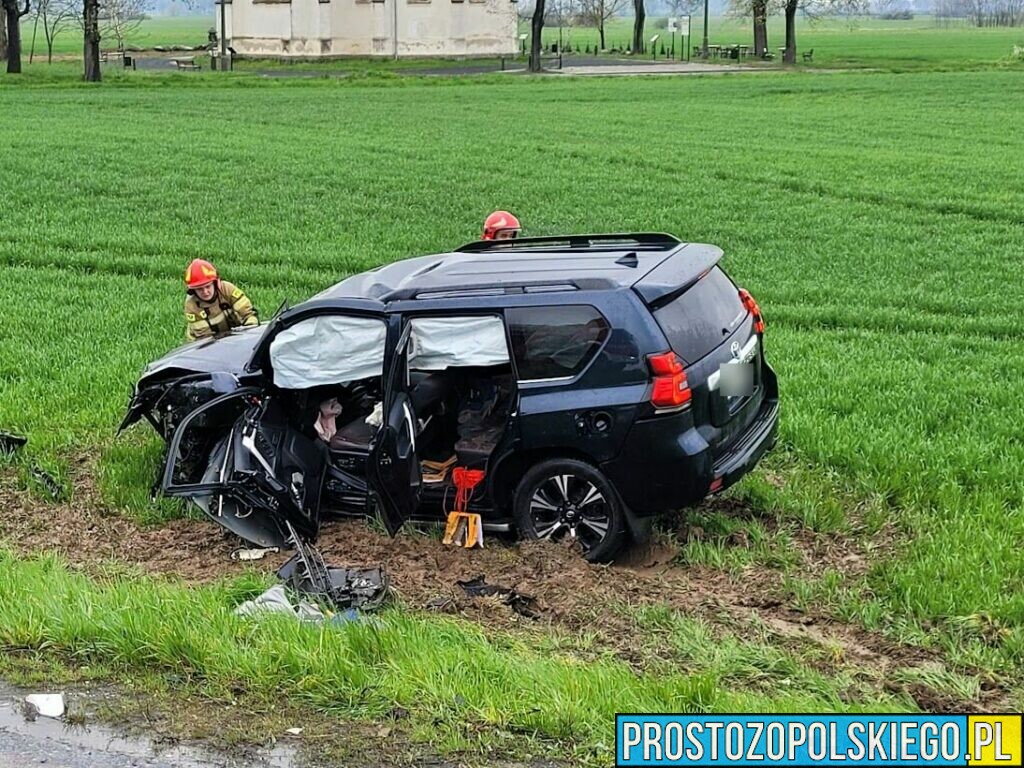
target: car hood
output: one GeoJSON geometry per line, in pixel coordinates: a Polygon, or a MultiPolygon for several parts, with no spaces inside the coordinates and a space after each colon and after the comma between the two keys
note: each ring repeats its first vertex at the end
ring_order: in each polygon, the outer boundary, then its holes
{"type": "Polygon", "coordinates": [[[214,337],[191,342],[177,348],[151,363],[145,368],[139,381],[140,386],[167,378],[196,373],[227,373],[241,375],[266,326],[259,327],[242,328],[214,337]]]}

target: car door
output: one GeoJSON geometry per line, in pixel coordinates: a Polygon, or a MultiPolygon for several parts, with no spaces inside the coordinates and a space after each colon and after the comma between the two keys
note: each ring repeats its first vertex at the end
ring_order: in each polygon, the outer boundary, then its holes
{"type": "Polygon", "coordinates": [[[282,314],[258,345],[247,369],[261,372],[262,387],[242,389],[211,401],[185,417],[172,438],[163,482],[164,494],[189,498],[217,522],[258,546],[285,546],[292,533],[312,542],[319,532],[321,498],[329,463],[328,446],[309,429],[302,429],[288,409],[288,391],[381,376],[388,332],[382,306],[377,302],[355,299],[307,304],[282,314]],[[206,458],[204,468],[185,466],[196,445],[206,458]]]}
{"type": "Polygon", "coordinates": [[[170,443],[162,484],[164,495],[189,499],[217,523],[258,547],[287,546],[293,533],[309,541],[316,538],[319,528],[319,501],[327,465],[325,447],[288,426],[275,402],[260,388],[247,388],[213,399],[188,415],[178,427],[170,443]]]}
{"type": "Polygon", "coordinates": [[[387,355],[388,365],[385,376],[382,424],[372,444],[367,469],[368,483],[377,503],[378,512],[390,535],[395,535],[405,520],[411,517],[419,506],[422,478],[416,445],[418,426],[410,394],[408,361],[411,324],[402,325],[400,316],[394,316],[391,322],[391,335],[397,337],[393,353],[387,355]]]}

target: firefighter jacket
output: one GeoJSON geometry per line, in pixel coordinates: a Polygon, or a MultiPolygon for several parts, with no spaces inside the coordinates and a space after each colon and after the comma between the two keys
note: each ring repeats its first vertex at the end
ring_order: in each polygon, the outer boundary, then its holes
{"type": "Polygon", "coordinates": [[[217,292],[210,302],[201,301],[192,291],[187,295],[184,307],[187,339],[193,340],[224,332],[239,326],[255,326],[259,324],[257,313],[252,303],[240,288],[225,280],[218,280],[217,292]]]}

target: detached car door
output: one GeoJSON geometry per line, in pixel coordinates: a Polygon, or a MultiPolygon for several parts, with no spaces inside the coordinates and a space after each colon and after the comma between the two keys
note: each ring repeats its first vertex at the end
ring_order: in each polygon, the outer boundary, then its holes
{"type": "Polygon", "coordinates": [[[398,316],[391,319],[391,334],[398,337],[392,353],[387,355],[388,365],[385,375],[383,411],[383,422],[372,445],[367,469],[368,483],[376,499],[379,514],[390,535],[395,535],[401,526],[416,510],[420,501],[422,477],[416,446],[418,423],[409,392],[410,388],[408,363],[411,326],[407,322],[403,327],[398,316]]]}
{"type": "Polygon", "coordinates": [[[299,424],[290,409],[289,392],[377,377],[382,375],[387,330],[382,305],[371,300],[352,299],[343,301],[309,302],[280,316],[255,349],[247,370],[262,373],[263,386],[243,389],[214,399],[186,416],[171,441],[163,483],[164,494],[189,498],[220,524],[258,546],[288,546],[293,535],[312,542],[319,532],[323,488],[329,462],[328,446],[313,433],[312,425],[299,424]]]}

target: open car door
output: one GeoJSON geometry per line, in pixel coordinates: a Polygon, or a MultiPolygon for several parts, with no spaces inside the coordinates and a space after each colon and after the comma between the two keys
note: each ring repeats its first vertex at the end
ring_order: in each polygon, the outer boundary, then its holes
{"type": "Polygon", "coordinates": [[[372,445],[367,466],[368,484],[376,500],[379,514],[390,535],[394,536],[402,525],[417,509],[420,499],[422,476],[416,448],[418,426],[409,392],[408,353],[412,325],[406,324],[400,334],[393,354],[389,355],[390,366],[386,373],[383,394],[383,421],[372,445]]]}
{"type": "Polygon", "coordinates": [[[292,533],[308,541],[315,539],[319,528],[319,503],[327,464],[326,449],[322,444],[289,427],[277,404],[256,388],[247,388],[214,399],[189,414],[178,427],[170,443],[162,486],[165,495],[190,499],[215,521],[247,541],[262,547],[285,547],[291,544],[292,533]]]}
{"type": "Polygon", "coordinates": [[[329,463],[328,445],[316,435],[311,424],[300,424],[291,408],[292,392],[377,377],[382,373],[387,328],[380,303],[356,299],[307,305],[285,313],[276,320],[257,346],[247,369],[262,372],[263,386],[244,388],[209,401],[183,419],[171,440],[162,487],[166,495],[190,498],[214,520],[246,540],[263,547],[294,545],[294,536],[311,543],[319,533],[322,494],[329,463]]]}

